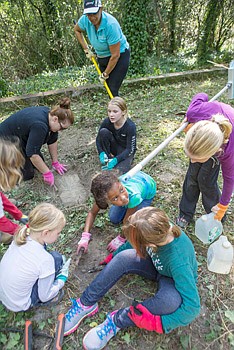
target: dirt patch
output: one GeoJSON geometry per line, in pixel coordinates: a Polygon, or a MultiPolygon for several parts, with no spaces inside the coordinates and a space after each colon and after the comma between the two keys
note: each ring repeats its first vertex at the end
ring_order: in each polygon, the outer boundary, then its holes
{"type": "MultiPolygon", "coordinates": [[[[106,249],[107,244],[121,231],[121,227],[110,225],[106,210],[99,215],[92,230],[92,240],[89,245],[89,252],[82,256],[77,267],[76,262],[76,253],[77,243],[82,233],[86,216],[92,202],[90,191],[92,177],[101,169],[95,145],[95,138],[100,121],[105,117],[108,98],[104,93],[95,92],[91,95],[83,96],[72,102],[79,116],[74,126],[59,135],[59,161],[68,165],[68,172],[64,178],[55,173],[56,190],[44,185],[41,175],[37,173],[33,180],[22,184],[10,194],[18,200],[20,208],[26,213],[42,201],[52,202],[63,210],[66,216],[67,224],[54,248],[72,259],[70,275],[65,287],[65,295],[63,300],[57,307],[36,309],[34,313],[15,314],[9,312],[3,321],[12,326],[20,322],[21,328],[25,319],[29,318],[33,320],[33,328],[53,336],[58,314],[67,311],[71,305],[70,298],[77,298],[98,273],[88,273],[109,253],[106,249]],[[66,205],[61,199],[62,187],[69,188],[74,195],[76,201],[66,205]],[[77,181],[73,181],[75,176],[77,181]]],[[[199,278],[198,283],[202,307],[200,316],[187,327],[181,327],[166,335],[160,335],[134,328],[130,328],[121,332],[107,345],[106,349],[123,350],[127,349],[140,350],[146,348],[150,350],[186,349],[195,350],[231,350],[233,346],[233,324],[227,312],[233,310],[233,274],[225,275],[212,274],[207,270],[206,261],[207,246],[203,245],[194,235],[194,224],[191,224],[186,232],[193,242],[199,264],[199,278]]],[[[226,78],[213,81],[190,82],[158,87],[147,86],[135,91],[126,90],[124,96],[128,103],[133,120],[137,122],[137,139],[138,147],[135,164],[140,161],[165,139],[169,132],[164,125],[174,129],[182,122],[174,116],[174,111],[182,110],[189,102],[192,95],[201,90],[201,85],[213,97],[226,82],[226,78]]],[[[180,137],[148,164],[143,170],[153,176],[157,183],[157,193],[153,205],[164,209],[173,222],[177,215],[182,186],[188,162],[183,152],[183,136],[180,137]]],[[[93,322],[100,323],[105,319],[106,313],[130,304],[134,298],[141,300],[154,294],[156,289],[155,283],[130,274],[120,280],[99,303],[100,311],[93,317],[84,321],[75,333],[64,339],[63,350],[82,350],[82,337],[93,326],[93,322]]],[[[224,232],[232,243],[234,243],[233,221],[234,223],[233,202],[228,208],[228,219],[224,226],[224,232]]],[[[42,337],[34,336],[34,349],[48,349],[50,340],[42,337]]],[[[195,219],[204,212],[200,202],[197,207],[195,219]]],[[[50,164],[46,147],[44,151],[46,161],[50,164]]],[[[20,345],[17,349],[22,349],[22,340],[20,345]]],[[[4,350],[11,349],[5,345],[4,350]]]]}

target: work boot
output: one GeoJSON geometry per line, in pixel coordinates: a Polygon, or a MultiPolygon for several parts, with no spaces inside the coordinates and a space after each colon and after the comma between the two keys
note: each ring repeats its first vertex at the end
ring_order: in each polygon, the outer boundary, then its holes
{"type": "Polygon", "coordinates": [[[84,336],[83,341],[83,345],[84,349],[89,350],[99,350],[103,349],[112,337],[115,336],[120,329],[115,325],[114,320],[114,316],[117,311],[117,310],[109,314],[108,313],[106,320],[101,324],[93,328],[84,336]]]}
{"type": "Polygon", "coordinates": [[[65,318],[64,337],[72,333],[76,330],[83,319],[89,316],[91,316],[98,312],[98,305],[96,302],[95,304],[91,306],[87,306],[83,305],[80,301],[80,299],[74,300],[76,299],[71,299],[72,303],[72,306],[65,316],[65,318]]]}

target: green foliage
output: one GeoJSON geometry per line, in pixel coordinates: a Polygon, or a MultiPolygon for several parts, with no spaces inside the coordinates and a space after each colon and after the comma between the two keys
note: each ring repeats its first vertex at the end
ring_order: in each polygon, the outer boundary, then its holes
{"type": "Polygon", "coordinates": [[[85,65],[81,68],[76,66],[70,67],[61,68],[53,71],[44,71],[28,78],[19,80],[15,82],[10,82],[8,91],[6,95],[15,95],[30,94],[52,90],[60,89],[74,86],[75,87],[84,85],[90,83],[98,83],[98,76],[95,69],[93,65],[85,65]]]}
{"type": "MultiPolygon", "coordinates": [[[[182,349],[198,350],[203,349],[231,349],[234,345],[233,328],[232,275],[218,275],[208,272],[206,263],[207,249],[193,236],[195,226],[191,224],[186,232],[193,242],[199,262],[198,284],[202,307],[201,314],[188,327],[181,327],[168,334],[160,335],[133,327],[125,331],[120,331],[110,342],[107,347],[111,349],[142,349],[146,348],[155,350],[182,349]]],[[[199,91],[205,91],[211,98],[226,85],[227,76],[217,76],[213,78],[187,81],[170,84],[144,85],[132,90],[128,87],[123,86],[123,95],[126,100],[130,114],[137,125],[138,139],[138,149],[135,160],[135,164],[144,158],[168,136],[179,127],[183,118],[175,116],[175,112],[186,109],[193,95],[199,91]]],[[[0,329],[7,327],[16,327],[22,330],[25,319],[31,319],[34,323],[33,330],[53,335],[58,313],[67,311],[70,306],[69,297],[78,297],[95,276],[87,273],[88,268],[96,266],[99,261],[106,256],[106,243],[116,236],[113,228],[101,212],[100,217],[101,228],[96,227],[96,220],[93,229],[93,239],[90,245],[89,252],[83,256],[73,273],[72,268],[68,281],[65,285],[65,296],[61,304],[54,308],[38,308],[34,312],[20,313],[9,312],[0,304],[0,329]],[[102,242],[102,249],[95,252],[91,247],[98,247],[102,242]]],[[[95,128],[103,118],[109,98],[105,91],[99,92],[94,91],[73,99],[73,107],[79,112],[78,123],[59,137],[59,153],[61,160],[66,159],[70,170],[75,170],[81,178],[83,173],[88,189],[88,179],[95,171],[95,165],[90,158],[83,164],[75,146],[79,141],[79,148],[87,147],[87,130],[94,140],[95,128]],[[80,138],[80,132],[84,133],[85,141],[80,138]],[[88,173],[84,165],[90,162],[88,173]],[[71,154],[67,161],[67,153],[71,154]]],[[[164,209],[172,220],[176,217],[183,178],[186,172],[188,160],[183,153],[183,143],[184,137],[183,133],[143,169],[156,179],[158,188],[154,206],[164,209]]],[[[87,213],[93,202],[92,196],[84,205],[70,208],[65,208],[54,191],[46,187],[39,174],[32,182],[25,182],[11,192],[11,196],[21,203],[20,208],[27,213],[40,202],[45,201],[51,202],[62,209],[66,215],[67,223],[54,248],[62,253],[67,249],[71,249],[74,259],[78,238],[81,234],[87,213]]],[[[83,336],[90,328],[104,321],[107,312],[129,305],[133,299],[143,300],[155,294],[155,282],[136,276],[130,275],[122,278],[99,303],[100,312],[93,317],[85,320],[74,334],[66,338],[63,346],[64,350],[81,349],[83,336]]],[[[0,331],[0,348],[6,349],[6,345],[10,340],[10,345],[16,343],[14,348],[18,350],[23,349],[23,339],[18,340],[12,333],[0,331]]],[[[233,243],[233,203],[231,203],[228,218],[225,224],[225,233],[229,238],[233,243]]],[[[49,338],[35,336],[34,341],[40,340],[40,345],[34,344],[35,349],[49,349],[49,338]]],[[[2,116],[6,116],[22,106],[11,106],[12,110],[4,110],[4,104],[1,109],[2,116]]],[[[223,94],[219,100],[234,106],[234,102],[227,99],[227,95],[223,94]]],[[[201,214],[201,201],[196,209],[201,214]]],[[[58,98],[54,98],[49,105],[53,105],[58,98]]],[[[176,64],[169,61],[169,65],[176,64]]],[[[0,250],[2,254],[2,244],[0,250]]]]}
{"type": "Polygon", "coordinates": [[[6,80],[4,79],[0,76],[0,98],[7,95],[8,87],[6,80]]]}
{"type": "Polygon", "coordinates": [[[123,31],[126,36],[131,48],[131,57],[129,70],[129,74],[144,75],[146,71],[146,67],[145,63],[147,58],[147,49],[148,35],[146,26],[147,22],[147,7],[144,0],[123,0],[123,8],[122,27],[123,31]]]}

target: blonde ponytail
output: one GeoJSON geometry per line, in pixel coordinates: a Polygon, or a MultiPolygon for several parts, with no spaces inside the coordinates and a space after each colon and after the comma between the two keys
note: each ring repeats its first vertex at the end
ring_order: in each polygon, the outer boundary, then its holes
{"type": "Polygon", "coordinates": [[[29,229],[28,225],[24,225],[23,227],[18,230],[18,231],[14,236],[14,240],[17,245],[20,246],[25,244],[27,239],[27,235],[28,237],[30,233],[30,227],[29,229]]]}
{"type": "Polygon", "coordinates": [[[211,120],[202,120],[194,124],[187,133],[185,139],[184,148],[186,153],[193,157],[202,158],[209,158],[216,154],[222,147],[222,145],[228,142],[230,135],[232,131],[232,126],[227,118],[220,114],[213,115],[211,120]]]}
{"type": "Polygon", "coordinates": [[[216,114],[214,115],[213,115],[211,120],[219,125],[219,127],[223,135],[223,143],[226,144],[229,140],[230,135],[232,131],[232,125],[227,118],[226,118],[221,114],[216,114]]]}

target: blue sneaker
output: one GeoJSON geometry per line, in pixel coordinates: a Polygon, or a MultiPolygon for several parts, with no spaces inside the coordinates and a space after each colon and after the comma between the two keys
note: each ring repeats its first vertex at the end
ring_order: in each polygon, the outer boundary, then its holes
{"type": "Polygon", "coordinates": [[[72,333],[76,330],[83,319],[89,316],[91,316],[98,312],[98,305],[96,302],[94,305],[90,306],[84,306],[80,301],[80,299],[76,300],[75,299],[71,299],[72,303],[72,307],[70,309],[66,314],[65,317],[64,336],[66,336],[72,333]]]}
{"type": "Polygon", "coordinates": [[[85,350],[99,350],[103,349],[112,337],[115,336],[120,329],[115,324],[113,320],[114,314],[118,311],[115,311],[110,314],[108,314],[106,320],[101,324],[97,326],[92,329],[84,336],[83,341],[83,346],[85,350]]]}

